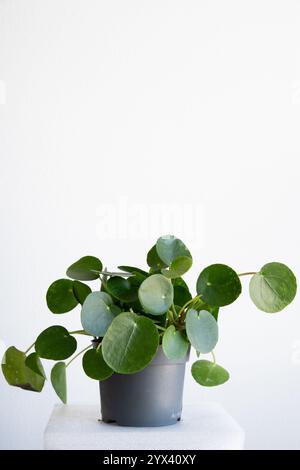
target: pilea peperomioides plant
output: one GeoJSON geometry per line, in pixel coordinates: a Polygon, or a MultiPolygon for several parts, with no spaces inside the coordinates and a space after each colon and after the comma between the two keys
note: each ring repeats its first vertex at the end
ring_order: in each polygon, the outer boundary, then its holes
{"type": "Polygon", "coordinates": [[[159,238],[147,255],[148,271],[129,266],[119,266],[120,272],[110,272],[103,268],[102,262],[95,257],[87,256],[72,264],[67,270],[68,279],[59,279],[51,284],[46,295],[47,304],[51,312],[58,315],[68,312],[81,305],[81,329],[69,331],[62,326],[54,325],[44,330],[27,351],[23,352],[12,346],[7,349],[2,362],[2,370],[7,382],[11,385],[38,392],[42,390],[46,378],[41,359],[57,361],[51,370],[51,382],[57,394],[64,403],[67,399],[66,382],[66,367],[82,353],[82,365],[87,376],[98,381],[109,379],[114,374],[134,374],[145,369],[155,357],[160,345],[167,360],[176,361],[187,356],[191,345],[197,351],[198,359],[192,366],[192,375],[199,384],[210,387],[222,384],[228,380],[229,373],[215,362],[214,349],[218,340],[218,323],[219,309],[233,303],[242,292],[241,276],[251,275],[249,290],[251,299],[260,310],[269,313],[279,312],[292,302],[296,294],[297,286],[295,276],[286,265],[276,262],[266,264],[259,271],[238,274],[231,268],[223,264],[214,264],[205,268],[199,275],[196,285],[196,295],[192,296],[188,287],[182,277],[192,265],[192,255],[182,241],[170,235],[159,238]],[[91,337],[86,348],[72,357],[77,347],[76,335],[85,335],[91,337]],[[98,281],[95,292],[83,281],[98,281]],[[198,357],[212,352],[212,361],[198,357]],[[69,363],[63,362],[70,357],[69,363]]]}

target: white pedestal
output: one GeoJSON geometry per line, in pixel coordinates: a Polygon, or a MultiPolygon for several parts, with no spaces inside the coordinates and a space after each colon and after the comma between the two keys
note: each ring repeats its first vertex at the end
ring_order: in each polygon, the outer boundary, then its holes
{"type": "Polygon", "coordinates": [[[175,425],[150,428],[143,428],[123,427],[98,421],[99,413],[99,407],[95,405],[55,405],[44,434],[44,448],[48,450],[76,449],[93,450],[180,450],[205,450],[214,449],[218,450],[243,449],[244,445],[244,432],[235,420],[217,403],[202,403],[201,405],[184,407],[182,420],[175,425]]]}

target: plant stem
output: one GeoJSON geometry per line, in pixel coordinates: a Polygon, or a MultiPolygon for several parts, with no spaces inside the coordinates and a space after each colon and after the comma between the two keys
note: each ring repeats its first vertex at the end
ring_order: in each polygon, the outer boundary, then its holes
{"type": "Polygon", "coordinates": [[[161,331],[166,331],[166,328],[162,327],[159,325],[154,325],[158,328],[157,329],[163,330],[161,331]]]}
{"type": "Polygon", "coordinates": [[[78,334],[90,336],[94,336],[92,335],[91,335],[83,330],[77,330],[69,332],[69,334],[78,334]]]}
{"type": "Polygon", "coordinates": [[[88,345],[88,346],[75,355],[66,365],[67,368],[73,361],[75,359],[81,354],[87,350],[88,349],[92,347],[92,345],[88,345]]]}
{"type": "Polygon", "coordinates": [[[173,302],[172,306],[171,306],[174,318],[175,320],[177,317],[177,312],[175,308],[174,304],[173,302]]]}
{"type": "Polygon", "coordinates": [[[216,359],[215,355],[213,351],[211,351],[212,356],[214,364],[215,362],[216,364],[216,359]]]}
{"type": "Polygon", "coordinates": [[[168,310],[167,315],[168,320],[169,324],[174,324],[175,322],[175,320],[173,316],[173,312],[170,310],[168,310]]]}
{"type": "Polygon", "coordinates": [[[99,272],[99,278],[101,282],[100,289],[101,292],[102,288],[102,287],[106,288],[107,272],[107,268],[105,267],[103,271],[99,272]]]}
{"type": "Polygon", "coordinates": [[[182,321],[182,316],[185,310],[189,305],[194,303],[195,302],[200,299],[201,295],[198,295],[191,299],[187,302],[184,305],[180,310],[179,314],[178,315],[178,321],[182,321]]]}
{"type": "Polygon", "coordinates": [[[33,345],[32,343],[25,352],[25,356],[30,350],[31,349],[34,347],[35,343],[34,341],[33,345]]]}
{"type": "Polygon", "coordinates": [[[256,272],[246,272],[238,274],[239,277],[249,275],[254,275],[258,273],[256,272]]]}

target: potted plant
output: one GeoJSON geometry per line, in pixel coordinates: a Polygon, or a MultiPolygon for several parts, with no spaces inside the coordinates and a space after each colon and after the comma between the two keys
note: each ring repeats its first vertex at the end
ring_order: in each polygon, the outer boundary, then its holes
{"type": "Polygon", "coordinates": [[[24,353],[13,346],[6,350],[2,363],[3,374],[10,385],[37,392],[42,391],[46,377],[41,359],[56,361],[51,371],[51,382],[59,398],[66,404],[67,399],[66,380],[66,369],[73,360],[81,354],[83,370],[91,378],[100,382],[102,421],[132,426],[157,426],[175,423],[180,419],[185,366],[189,356],[190,346],[196,350],[198,358],[191,368],[192,377],[202,386],[210,387],[225,383],[229,378],[229,373],[217,363],[213,352],[218,340],[218,322],[219,310],[235,301],[241,293],[242,289],[240,278],[247,275],[251,276],[249,287],[250,298],[259,309],[268,313],[279,312],[292,302],[296,294],[297,287],[295,275],[286,265],[276,262],[267,263],[258,271],[238,274],[229,266],[222,264],[212,264],[201,271],[196,284],[196,295],[192,296],[187,285],[182,277],[192,265],[192,255],[181,240],[169,235],[159,238],[147,255],[148,271],[129,266],[119,266],[120,272],[110,272],[103,268],[102,263],[98,258],[87,256],[78,260],[67,269],[67,278],[57,280],[50,285],[46,295],[47,305],[53,314],[60,315],[81,305],[81,329],[70,331],[57,324],[44,330],[24,353]],[[87,348],[74,355],[77,347],[76,335],[90,336],[87,348]],[[84,281],[100,281],[94,292],[84,281]],[[203,359],[200,355],[211,353],[212,360],[203,359]]]}

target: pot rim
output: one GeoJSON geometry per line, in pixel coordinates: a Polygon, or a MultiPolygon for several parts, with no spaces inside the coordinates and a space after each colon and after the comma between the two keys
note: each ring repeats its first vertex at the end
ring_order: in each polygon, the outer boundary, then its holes
{"type": "MultiPolygon", "coordinates": [[[[178,359],[172,360],[168,359],[165,355],[163,351],[162,345],[159,345],[155,354],[151,361],[146,367],[155,366],[163,366],[161,365],[170,366],[175,365],[184,364],[188,362],[190,357],[190,345],[187,352],[187,354],[183,357],[178,359]]],[[[95,339],[91,340],[91,344],[92,342],[94,349],[99,344],[99,340],[95,339]]]]}
{"type": "Polygon", "coordinates": [[[183,357],[179,359],[171,360],[166,357],[163,351],[162,345],[159,345],[156,353],[152,360],[148,365],[149,366],[158,366],[162,365],[169,366],[181,364],[184,364],[189,361],[190,351],[190,346],[189,348],[186,355],[183,357]]]}

